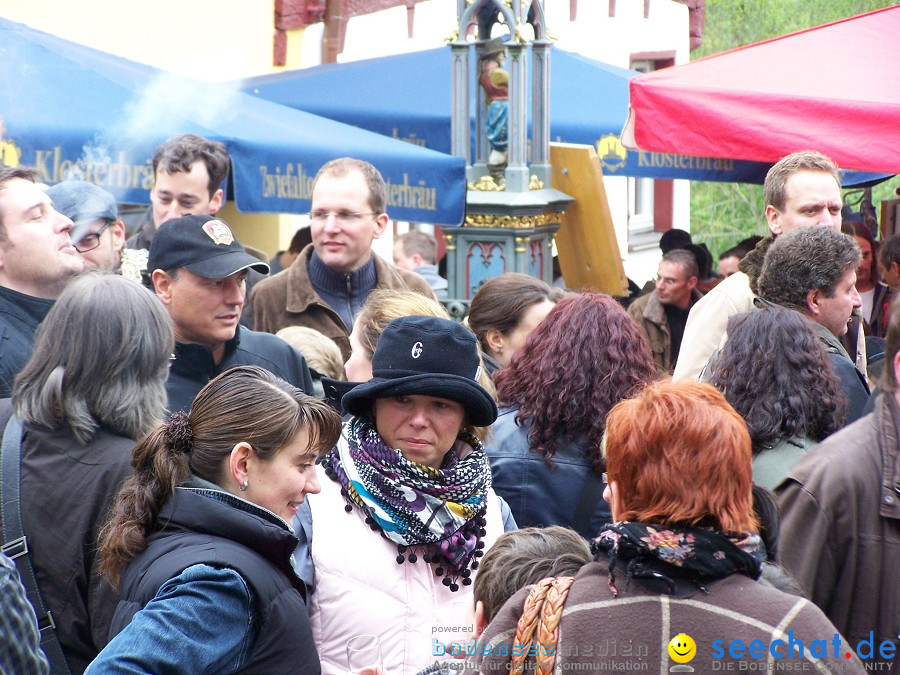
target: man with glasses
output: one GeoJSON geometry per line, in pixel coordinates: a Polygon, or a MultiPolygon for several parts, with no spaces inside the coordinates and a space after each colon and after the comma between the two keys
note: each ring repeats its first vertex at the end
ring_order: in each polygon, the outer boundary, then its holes
{"type": "Polygon", "coordinates": [[[350,355],[350,336],[355,318],[370,292],[377,288],[416,291],[428,297],[435,297],[426,281],[416,274],[396,267],[371,252],[373,240],[382,236],[389,222],[385,209],[386,195],[384,180],[376,168],[367,162],[350,158],[339,158],[324,165],[315,177],[312,193],[311,227],[312,245],[306,246],[288,270],[259,282],[253,293],[254,329],[274,333],[287,326],[299,325],[315,329],[330,338],[339,346],[346,361],[350,355]]]}
{"type": "Polygon", "coordinates": [[[37,172],[28,168],[0,168],[0,398],[10,398],[14,378],[30,357],[36,329],[69,281],[84,269],[84,262],[71,240],[72,221],[54,209],[51,199],[36,182],[37,172]]]}
{"type": "Polygon", "coordinates": [[[74,222],[72,237],[76,248],[84,260],[85,269],[98,269],[106,272],[119,273],[136,282],[141,282],[141,270],[146,267],[146,252],[125,249],[125,226],[118,216],[118,208],[114,196],[102,188],[90,182],[73,180],[56,184],[47,190],[55,208],[74,222]]]}

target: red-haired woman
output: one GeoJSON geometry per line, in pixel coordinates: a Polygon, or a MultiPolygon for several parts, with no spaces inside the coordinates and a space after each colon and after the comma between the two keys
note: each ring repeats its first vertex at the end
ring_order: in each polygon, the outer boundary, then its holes
{"type": "Polygon", "coordinates": [[[609,520],[609,507],[601,497],[603,463],[600,449],[608,411],[619,401],[636,394],[656,377],[656,366],[640,328],[617,302],[605,294],[592,293],[565,296],[532,333],[510,365],[494,376],[502,409],[486,445],[496,490],[508,503],[520,527],[556,525],[571,526],[589,539],[609,520]]]}
{"type": "MultiPolygon", "coordinates": [[[[609,483],[606,493],[615,523],[606,528],[594,542],[596,559],[579,570],[563,603],[555,597],[553,616],[558,617],[555,670],[640,670],[663,672],[668,668],[704,673],[722,670],[764,669],[776,659],[787,668],[865,673],[862,664],[823,613],[808,601],[758,582],[765,554],[753,512],[750,438],[743,421],[715,388],[705,384],[660,382],[648,386],[637,397],[618,403],[608,415],[605,446],[609,483]]],[[[512,655],[527,653],[531,646],[525,638],[515,647],[518,622],[529,590],[521,591],[503,606],[480,639],[477,658],[483,661],[480,672],[499,672],[511,664],[512,655]]]]}

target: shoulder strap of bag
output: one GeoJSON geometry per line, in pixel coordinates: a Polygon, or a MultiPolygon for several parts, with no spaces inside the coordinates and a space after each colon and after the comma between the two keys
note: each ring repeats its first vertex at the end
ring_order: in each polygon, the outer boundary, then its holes
{"type": "Polygon", "coordinates": [[[51,612],[47,609],[38,585],[21,515],[20,484],[22,422],[14,412],[5,426],[0,454],[0,504],[2,508],[2,552],[15,562],[29,601],[34,609],[38,620],[41,647],[49,661],[52,673],[71,673],[57,637],[55,622],[51,612]]]}
{"type": "Polygon", "coordinates": [[[591,519],[602,496],[604,487],[602,477],[591,468],[583,486],[577,506],[572,519],[571,527],[583,537],[590,540],[596,537],[598,533],[591,530],[591,519]]]}
{"type": "Polygon", "coordinates": [[[550,675],[553,671],[557,652],[559,632],[558,626],[569,590],[574,581],[574,577],[548,577],[538,582],[532,589],[526,599],[516,630],[511,656],[511,672],[515,675],[521,675],[524,671],[526,659],[529,655],[534,657],[536,675],[550,675]]]}

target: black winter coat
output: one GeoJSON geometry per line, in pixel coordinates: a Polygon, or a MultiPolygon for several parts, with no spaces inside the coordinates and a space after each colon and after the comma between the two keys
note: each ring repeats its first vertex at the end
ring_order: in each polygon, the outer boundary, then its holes
{"type": "Polygon", "coordinates": [[[14,379],[30,358],[36,331],[55,301],[29,296],[0,286],[0,398],[7,398],[11,396],[14,379]]]}
{"type": "MultiPolygon", "coordinates": [[[[132,474],[131,459],[135,441],[102,429],[87,446],[79,445],[67,424],[56,430],[50,430],[25,422],[21,453],[21,511],[40,590],[55,620],[59,640],[71,669],[79,674],[105,645],[112,616],[118,602],[118,595],[99,574],[99,563],[96,553],[99,533],[122,482],[132,474]]],[[[0,401],[0,433],[12,414],[11,400],[0,401]]]]}
{"type": "Polygon", "coordinates": [[[214,363],[211,349],[201,344],[176,342],[174,357],[166,384],[169,413],[188,410],[198,392],[212,379],[229,368],[244,365],[259,366],[268,370],[278,377],[312,395],[314,391],[312,379],[304,357],[285,341],[271,334],[253,331],[240,326],[234,338],[226,343],[224,360],[218,365],[214,363]]]}

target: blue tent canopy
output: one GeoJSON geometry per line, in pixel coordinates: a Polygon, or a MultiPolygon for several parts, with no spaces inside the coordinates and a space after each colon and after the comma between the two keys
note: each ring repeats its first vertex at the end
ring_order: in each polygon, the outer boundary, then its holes
{"type": "MultiPolygon", "coordinates": [[[[443,152],[450,152],[451,56],[449,47],[342,64],[331,64],[250,78],[242,82],[242,90],[268,100],[443,152]]],[[[627,150],[618,140],[628,114],[628,81],[639,73],[590,59],[555,47],[551,48],[550,100],[551,141],[595,145],[606,175],[748,182],[761,182],[769,165],[627,150]]],[[[472,90],[470,100],[476,100],[472,90]]]]}
{"type": "Polygon", "coordinates": [[[352,156],[372,162],[382,173],[388,185],[388,214],[397,219],[457,226],[463,219],[466,192],[464,160],[249,96],[226,86],[197,82],[77,44],[0,18],[0,118],[5,119],[6,137],[0,139],[3,161],[38,167],[41,181],[52,184],[71,177],[97,182],[125,203],[148,203],[152,177],[149,159],[158,143],[177,133],[195,133],[225,143],[232,158],[231,195],[240,211],[302,213],[309,211],[311,181],[322,164],[337,157],[352,156]]]}
{"type": "MultiPolygon", "coordinates": [[[[264,99],[445,153],[451,152],[451,51],[448,47],[340,64],[331,64],[244,79],[240,84],[244,91],[264,99]]],[[[595,145],[606,175],[691,180],[762,183],[770,164],[707,158],[626,149],[618,138],[628,116],[628,81],[639,73],[601,62],[552,46],[550,62],[550,141],[595,145]]],[[[881,174],[858,174],[845,180],[845,184],[858,183],[881,174]]],[[[474,77],[470,77],[470,101],[474,101],[474,77]]],[[[469,115],[474,137],[474,111],[469,115]]]]}

